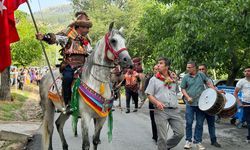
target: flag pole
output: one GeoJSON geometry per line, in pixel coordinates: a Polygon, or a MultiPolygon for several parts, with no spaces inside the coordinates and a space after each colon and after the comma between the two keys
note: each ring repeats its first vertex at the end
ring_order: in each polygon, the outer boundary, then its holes
{"type": "MultiPolygon", "coordinates": [[[[55,78],[53,74],[49,60],[47,54],[45,50],[45,47],[43,43],[42,42],[41,40],[40,43],[42,47],[43,52],[46,59],[46,61],[48,65],[53,81],[53,82],[55,86],[55,88],[59,97],[60,101],[64,108],[63,111],[63,113],[66,113],[65,104],[61,99],[59,90],[56,83],[55,78]]],[[[39,33],[39,32],[35,19],[33,14],[29,3],[28,0],[27,0],[27,4],[32,18],[33,23],[35,27],[37,33],[39,33]]]]}

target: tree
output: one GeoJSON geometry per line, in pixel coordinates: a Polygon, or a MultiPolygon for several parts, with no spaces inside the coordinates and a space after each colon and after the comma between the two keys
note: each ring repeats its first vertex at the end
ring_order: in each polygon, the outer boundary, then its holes
{"type": "Polygon", "coordinates": [[[146,34],[148,41],[154,41],[153,43],[149,43],[153,50],[152,57],[161,55],[171,57],[174,67],[184,71],[186,62],[189,60],[194,60],[200,63],[207,63],[210,67],[215,68],[218,73],[228,75],[228,85],[232,84],[238,73],[241,68],[249,63],[250,50],[250,43],[248,42],[250,39],[250,14],[249,10],[250,4],[249,0],[242,1],[236,0],[227,1],[223,0],[213,0],[209,1],[193,0],[181,0],[177,1],[173,0],[161,0],[161,2],[155,1],[151,7],[146,12],[141,22],[142,31],[147,33],[146,34]]]}
{"type": "Polygon", "coordinates": [[[20,41],[11,45],[12,59],[12,64],[25,67],[33,62],[41,59],[42,57],[42,53],[40,45],[38,40],[36,40],[35,35],[35,30],[32,23],[28,19],[28,14],[25,13],[20,11],[16,11],[17,25],[18,32],[20,37],[20,41]]]}
{"type": "MultiPolygon", "coordinates": [[[[28,19],[28,15],[26,13],[19,11],[15,11],[16,23],[16,24],[20,39],[21,40],[11,45],[11,49],[12,65],[22,66],[25,67],[33,62],[34,62],[42,58],[42,55],[40,46],[39,42],[35,39],[34,34],[35,36],[35,30],[33,26],[28,19]]],[[[10,89],[10,68],[7,68],[1,75],[0,96],[0,100],[11,100],[10,89]]]]}
{"type": "Polygon", "coordinates": [[[10,67],[8,67],[1,73],[0,74],[0,101],[6,100],[10,101],[11,100],[10,87],[10,67]]]}
{"type": "Polygon", "coordinates": [[[117,28],[124,27],[124,32],[127,42],[126,46],[128,47],[130,55],[133,57],[136,56],[142,57],[147,56],[148,53],[151,53],[151,51],[141,51],[142,48],[148,48],[145,43],[149,42],[145,40],[145,34],[141,33],[139,24],[141,19],[142,18],[147,7],[151,4],[151,0],[108,0],[104,1],[94,0],[88,1],[90,0],[72,0],[74,11],[84,10],[89,14],[90,18],[93,23],[93,27],[90,32],[90,35],[93,40],[93,43],[96,43],[98,39],[99,39],[107,32],[108,26],[113,20],[117,28]]]}

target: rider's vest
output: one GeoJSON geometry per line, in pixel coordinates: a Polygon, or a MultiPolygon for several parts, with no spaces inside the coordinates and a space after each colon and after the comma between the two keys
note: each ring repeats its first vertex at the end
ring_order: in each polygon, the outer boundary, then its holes
{"type": "Polygon", "coordinates": [[[67,44],[66,45],[64,49],[64,53],[65,55],[80,54],[84,55],[87,53],[86,48],[87,44],[88,46],[89,40],[87,38],[82,36],[78,34],[76,30],[73,28],[68,28],[65,33],[69,39],[67,44]]]}
{"type": "Polygon", "coordinates": [[[83,65],[85,62],[85,58],[87,55],[87,50],[92,47],[90,45],[90,40],[86,37],[79,35],[75,29],[73,28],[69,28],[63,33],[68,37],[68,41],[65,46],[61,50],[61,55],[63,56],[63,60],[61,68],[62,70],[66,65],[70,65],[72,68],[76,68],[83,65]]]}

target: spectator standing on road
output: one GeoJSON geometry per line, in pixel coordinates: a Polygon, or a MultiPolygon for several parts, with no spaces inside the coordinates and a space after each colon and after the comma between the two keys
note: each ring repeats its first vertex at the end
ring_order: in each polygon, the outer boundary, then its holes
{"type": "Polygon", "coordinates": [[[169,70],[170,65],[170,61],[168,59],[164,58],[160,58],[158,61],[158,71],[160,71],[154,75],[150,80],[147,88],[145,92],[148,96],[149,99],[156,107],[157,108],[154,113],[156,125],[157,127],[158,141],[157,142],[158,146],[158,150],[168,150],[174,147],[179,143],[183,136],[184,132],[182,119],[180,115],[180,110],[178,109],[177,86],[177,80],[169,70]],[[173,131],[173,135],[169,138],[167,138],[169,125],[170,125],[173,131]]]}
{"type": "Polygon", "coordinates": [[[196,122],[194,136],[194,140],[193,142],[198,149],[200,150],[204,150],[206,148],[200,143],[202,142],[203,126],[204,121],[205,117],[205,112],[201,111],[198,106],[198,101],[200,96],[205,89],[204,84],[205,84],[209,87],[215,89],[215,88],[209,81],[208,83],[208,79],[204,73],[200,72],[197,71],[197,66],[195,62],[191,61],[189,63],[188,61],[186,68],[188,72],[184,77],[182,80],[181,85],[181,90],[185,98],[186,104],[186,111],[185,115],[186,121],[186,143],[184,146],[185,149],[190,149],[192,146],[192,126],[194,119],[194,114],[196,117],[196,122]]]}
{"type": "Polygon", "coordinates": [[[250,143],[250,66],[249,66],[245,68],[244,73],[245,78],[240,79],[237,84],[235,89],[234,96],[236,97],[238,105],[241,107],[243,107],[243,117],[244,115],[247,122],[248,133],[247,138],[247,143],[250,143]],[[238,95],[239,91],[242,91],[242,103],[239,99],[238,95]]]}
{"type": "Polygon", "coordinates": [[[10,86],[13,86],[15,83],[14,79],[15,80],[14,74],[15,76],[15,70],[14,69],[16,68],[12,68],[10,71],[10,86]]]}
{"type": "MultiPolygon", "coordinates": [[[[211,146],[212,145],[216,147],[221,147],[221,145],[217,142],[217,138],[215,132],[215,117],[214,115],[210,115],[206,113],[205,114],[205,118],[207,121],[209,133],[210,138],[211,142],[211,146]]],[[[207,71],[207,66],[205,64],[201,64],[201,66],[200,64],[198,68],[199,70],[199,71],[204,73],[208,79],[208,83],[209,82],[213,85],[214,85],[213,80],[208,76],[207,71]]]]}
{"type": "Polygon", "coordinates": [[[139,84],[140,80],[139,75],[136,71],[132,69],[128,69],[125,75],[124,76],[125,87],[126,97],[126,106],[127,110],[126,113],[130,113],[130,104],[131,96],[133,100],[135,105],[135,110],[134,108],[133,112],[137,112],[138,106],[138,91],[140,87],[139,87],[140,85],[139,84]]]}
{"type": "Polygon", "coordinates": [[[18,89],[23,90],[24,85],[25,81],[25,73],[23,70],[18,77],[19,81],[18,89]]]}
{"type": "MultiPolygon", "coordinates": [[[[150,109],[149,111],[151,123],[152,132],[153,136],[152,138],[155,142],[156,144],[157,142],[158,137],[157,133],[157,129],[155,121],[154,113],[154,109],[155,109],[154,105],[150,100],[149,102],[149,109],[150,109]]],[[[153,75],[149,76],[145,81],[145,88],[144,92],[145,91],[149,83],[149,81],[158,71],[158,65],[155,65],[153,69],[153,75]]]]}
{"type": "Polygon", "coordinates": [[[40,84],[41,76],[39,72],[36,72],[36,82],[38,86],[40,84]]]}

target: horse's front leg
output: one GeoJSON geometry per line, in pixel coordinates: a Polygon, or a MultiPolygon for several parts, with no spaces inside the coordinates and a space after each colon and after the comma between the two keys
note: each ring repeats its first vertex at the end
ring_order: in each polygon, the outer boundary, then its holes
{"type": "Polygon", "coordinates": [[[83,114],[82,112],[81,114],[81,126],[82,130],[81,128],[82,132],[82,150],[89,150],[90,148],[90,144],[89,139],[88,132],[90,121],[90,117],[88,113],[83,114]]]}
{"type": "Polygon", "coordinates": [[[95,133],[93,137],[93,140],[94,150],[98,150],[97,149],[98,144],[100,144],[100,133],[104,123],[106,119],[106,117],[102,118],[96,118],[94,119],[95,129],[95,133]]]}
{"type": "Polygon", "coordinates": [[[70,115],[61,113],[59,117],[58,118],[55,123],[56,123],[56,126],[62,143],[63,150],[68,150],[68,145],[64,135],[63,128],[65,124],[66,120],[68,120],[68,119],[70,115]]]}
{"type": "Polygon", "coordinates": [[[78,120],[77,118],[76,124],[76,128],[73,129],[74,135],[76,138],[78,135],[77,128],[78,120]]]}

